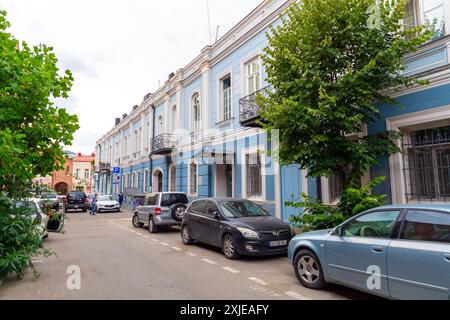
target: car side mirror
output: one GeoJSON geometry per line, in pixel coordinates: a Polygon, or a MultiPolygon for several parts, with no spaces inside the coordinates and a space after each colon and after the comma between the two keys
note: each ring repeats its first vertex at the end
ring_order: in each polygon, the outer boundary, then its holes
{"type": "Polygon", "coordinates": [[[337,226],[339,227],[334,228],[332,232],[332,234],[338,236],[342,236],[342,228],[341,226],[337,226]]]}
{"type": "Polygon", "coordinates": [[[219,213],[217,210],[213,212],[214,218],[218,220],[221,218],[219,213]]]}

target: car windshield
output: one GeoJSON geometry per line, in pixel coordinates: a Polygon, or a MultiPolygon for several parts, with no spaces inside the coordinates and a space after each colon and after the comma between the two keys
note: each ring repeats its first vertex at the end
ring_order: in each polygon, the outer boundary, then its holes
{"type": "Polygon", "coordinates": [[[113,196],[109,195],[107,196],[99,196],[98,199],[100,201],[113,201],[115,200],[113,196]]]}
{"type": "Polygon", "coordinates": [[[84,198],[84,193],[80,192],[71,192],[70,194],[69,192],[69,197],[73,198],[77,198],[79,199],[84,198]]]}
{"type": "Polygon", "coordinates": [[[266,211],[257,205],[249,201],[220,201],[219,204],[222,211],[226,218],[232,218],[249,217],[262,216],[269,216],[270,214],[266,211]]]}
{"type": "Polygon", "coordinates": [[[16,208],[25,208],[29,209],[29,213],[33,215],[37,214],[37,207],[35,203],[30,201],[17,201],[16,204],[16,208]]]}
{"type": "Polygon", "coordinates": [[[163,194],[162,197],[161,202],[161,206],[168,207],[170,207],[175,204],[186,204],[190,202],[185,194],[163,194]]]}
{"type": "Polygon", "coordinates": [[[49,193],[47,194],[42,194],[42,198],[51,199],[55,199],[58,197],[56,196],[58,195],[49,193]]]}

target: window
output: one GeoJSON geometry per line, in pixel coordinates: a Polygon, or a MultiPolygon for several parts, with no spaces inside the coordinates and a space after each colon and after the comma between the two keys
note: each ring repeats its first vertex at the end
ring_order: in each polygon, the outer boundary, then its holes
{"type": "Polygon", "coordinates": [[[163,134],[164,129],[163,126],[163,118],[164,117],[160,116],[158,118],[158,127],[157,134],[159,135],[163,134]]]}
{"type": "Polygon", "coordinates": [[[343,227],[343,236],[358,237],[383,238],[390,238],[391,234],[400,211],[380,211],[378,212],[374,212],[363,215],[351,221],[343,227]]]}
{"type": "Polygon", "coordinates": [[[132,173],[132,178],[131,187],[134,188],[135,188],[135,173],[132,173]]]}
{"type": "Polygon", "coordinates": [[[450,243],[450,214],[427,211],[414,211],[412,210],[408,212],[403,225],[401,234],[401,238],[406,240],[423,241],[427,241],[443,243],[450,243]]]}
{"type": "Polygon", "coordinates": [[[177,187],[177,176],[176,178],[177,169],[175,165],[173,165],[170,169],[170,190],[171,192],[175,192],[177,187]]]}
{"type": "Polygon", "coordinates": [[[405,13],[404,24],[407,29],[420,24],[424,24],[428,29],[432,31],[433,36],[432,39],[436,39],[444,36],[445,32],[445,11],[444,0],[409,0],[406,5],[405,9],[405,13]]]}
{"type": "Polygon", "coordinates": [[[141,187],[141,172],[138,172],[137,175],[137,188],[140,189],[141,187]]]}
{"type": "Polygon", "coordinates": [[[205,209],[205,206],[207,201],[203,200],[199,200],[192,203],[191,208],[192,211],[198,213],[203,213],[205,209]]]}
{"type": "Polygon", "coordinates": [[[149,206],[156,206],[158,203],[158,195],[147,195],[144,201],[144,205],[149,206]]]}
{"type": "Polygon", "coordinates": [[[207,201],[205,209],[205,211],[204,211],[206,216],[213,217],[218,213],[218,208],[216,204],[212,201],[207,201]]]}
{"type": "Polygon", "coordinates": [[[246,178],[247,197],[262,197],[262,173],[261,158],[259,152],[254,154],[246,154],[246,178]]]}
{"type": "Polygon", "coordinates": [[[66,166],[66,175],[68,176],[70,173],[70,166],[66,166]]]}
{"type": "Polygon", "coordinates": [[[173,194],[163,194],[161,200],[161,206],[168,207],[170,207],[177,204],[187,204],[190,202],[189,201],[185,194],[175,194],[171,193],[173,194]]]}
{"type": "Polygon", "coordinates": [[[89,169],[85,169],[84,179],[85,177],[85,179],[89,179],[90,175],[90,170],[89,169]]]}
{"type": "Polygon", "coordinates": [[[343,180],[340,176],[334,175],[330,176],[329,176],[328,180],[329,186],[329,202],[332,203],[336,202],[340,197],[343,191],[343,180]]]}
{"type": "Polygon", "coordinates": [[[126,136],[124,139],[124,155],[122,156],[126,157],[128,154],[128,140],[126,136]]]}
{"type": "Polygon", "coordinates": [[[139,148],[139,137],[137,129],[134,134],[134,144],[135,142],[134,148],[134,152],[137,152],[139,148]]]}
{"type": "Polygon", "coordinates": [[[177,128],[177,107],[175,106],[173,106],[171,112],[171,132],[174,133],[177,128]]]}
{"type": "Polygon", "coordinates": [[[200,95],[197,93],[193,95],[192,100],[192,131],[195,132],[199,131],[201,126],[201,116],[200,95]]]}
{"type": "Polygon", "coordinates": [[[143,192],[147,192],[149,183],[148,178],[149,180],[148,170],[144,170],[144,181],[143,192]]]}
{"type": "Polygon", "coordinates": [[[251,217],[258,216],[269,216],[270,214],[266,211],[257,205],[251,202],[247,201],[224,201],[219,203],[220,206],[225,216],[229,218],[251,217]]]}
{"type": "Polygon", "coordinates": [[[405,152],[404,161],[404,166],[406,178],[406,185],[407,189],[406,194],[407,200],[424,201],[433,201],[446,202],[450,200],[450,126],[414,131],[409,133],[404,141],[403,146],[405,152]]]}
{"type": "Polygon", "coordinates": [[[429,30],[431,30],[433,34],[433,39],[435,39],[444,36],[445,32],[444,13],[444,0],[422,0],[421,3],[423,10],[423,22],[429,30]]]}
{"type": "Polygon", "coordinates": [[[229,74],[227,77],[221,80],[221,103],[222,109],[220,121],[225,121],[231,119],[232,115],[232,106],[231,85],[231,77],[229,74]]]}
{"type": "Polygon", "coordinates": [[[196,163],[191,163],[190,166],[190,188],[189,190],[191,195],[196,195],[197,193],[197,186],[198,176],[197,178],[198,172],[198,167],[196,163]]]}
{"type": "Polygon", "coordinates": [[[80,177],[80,169],[76,169],[75,178],[75,179],[79,179],[80,177]]]}
{"type": "Polygon", "coordinates": [[[246,79],[246,87],[247,95],[253,94],[253,93],[257,92],[260,88],[260,73],[259,58],[253,60],[245,65],[246,79]]]}

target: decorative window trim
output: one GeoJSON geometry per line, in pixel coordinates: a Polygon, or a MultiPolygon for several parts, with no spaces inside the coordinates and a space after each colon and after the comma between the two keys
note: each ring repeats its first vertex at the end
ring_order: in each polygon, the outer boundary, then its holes
{"type": "Polygon", "coordinates": [[[201,91],[196,91],[191,95],[190,102],[190,106],[189,111],[190,117],[190,125],[191,131],[192,133],[199,132],[201,131],[202,127],[202,96],[200,92],[201,91]],[[198,95],[198,99],[199,105],[198,104],[199,112],[199,118],[197,128],[195,127],[194,120],[194,109],[195,103],[194,103],[196,95],[198,95]]]}
{"type": "Polygon", "coordinates": [[[187,194],[190,196],[194,197],[198,197],[199,191],[199,164],[197,160],[191,160],[188,165],[188,190],[187,194]],[[196,192],[194,193],[191,192],[191,166],[192,164],[196,164],[196,173],[197,177],[196,182],[196,192]]]}
{"type": "MultiPolygon", "coordinates": [[[[402,132],[424,128],[442,123],[450,124],[450,105],[431,109],[389,118],[386,119],[386,124],[387,130],[402,132]]],[[[389,165],[392,203],[397,204],[407,204],[406,194],[406,190],[404,171],[403,155],[400,152],[389,156],[389,165]]],[[[401,140],[397,141],[397,146],[401,148],[401,140]]],[[[410,203],[414,203],[414,201],[410,201],[410,203]]]]}
{"type": "Polygon", "coordinates": [[[259,83],[260,81],[260,88],[263,88],[263,68],[261,59],[262,51],[263,50],[259,49],[258,50],[254,52],[247,56],[242,60],[240,70],[241,68],[241,98],[242,98],[248,95],[247,83],[246,78],[247,80],[246,66],[248,63],[254,60],[258,59],[260,72],[259,83]]]}
{"type": "Polygon", "coordinates": [[[245,149],[241,156],[242,158],[242,170],[241,174],[242,180],[242,198],[253,201],[266,201],[266,162],[265,145],[260,145],[252,148],[245,149]],[[261,197],[252,197],[247,194],[247,167],[246,156],[249,155],[258,153],[259,150],[261,165],[261,197]]]}
{"type": "Polygon", "coordinates": [[[170,165],[168,170],[169,176],[169,190],[170,192],[176,192],[177,188],[177,173],[178,169],[176,164],[171,164],[173,165],[170,165]],[[175,168],[175,187],[172,191],[173,184],[172,186],[172,169],[175,168]]]}
{"type": "Polygon", "coordinates": [[[233,105],[233,93],[234,95],[233,81],[234,77],[232,68],[227,70],[220,75],[219,75],[216,88],[217,88],[216,111],[216,120],[217,124],[222,124],[220,123],[228,122],[233,119],[234,114],[233,105]],[[223,80],[229,77],[230,77],[231,81],[231,88],[230,86],[231,92],[231,112],[230,119],[225,120],[224,118],[223,107],[223,80]]]}
{"type": "Polygon", "coordinates": [[[157,183],[157,177],[156,179],[155,174],[158,170],[159,171],[162,173],[162,192],[164,189],[164,178],[165,174],[163,169],[160,167],[156,167],[153,171],[151,176],[152,186],[150,191],[151,193],[155,193],[158,191],[155,191],[155,179],[157,183]]]}
{"type": "MultiPolygon", "coordinates": [[[[236,174],[235,166],[234,164],[230,164],[232,168],[232,198],[236,197],[235,194],[235,178],[236,174]]],[[[214,165],[214,196],[217,197],[218,197],[217,191],[218,189],[218,182],[219,182],[217,178],[217,165],[214,165]]]]}
{"type": "Polygon", "coordinates": [[[144,178],[143,183],[143,191],[145,194],[148,190],[149,184],[148,185],[149,175],[149,171],[150,170],[146,169],[144,171],[143,180],[144,178]]]}

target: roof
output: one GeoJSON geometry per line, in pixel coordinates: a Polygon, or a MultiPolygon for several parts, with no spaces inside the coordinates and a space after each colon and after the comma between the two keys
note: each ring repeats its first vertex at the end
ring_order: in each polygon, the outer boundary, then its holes
{"type": "Polygon", "coordinates": [[[435,204],[432,203],[428,204],[409,204],[389,205],[377,208],[373,208],[376,209],[417,209],[434,210],[438,210],[443,211],[450,212],[450,204],[435,204]]]}
{"type": "Polygon", "coordinates": [[[95,161],[95,157],[93,156],[75,156],[77,157],[73,158],[73,162],[89,162],[89,163],[93,161],[94,159],[95,161]]]}

